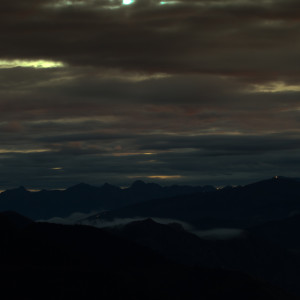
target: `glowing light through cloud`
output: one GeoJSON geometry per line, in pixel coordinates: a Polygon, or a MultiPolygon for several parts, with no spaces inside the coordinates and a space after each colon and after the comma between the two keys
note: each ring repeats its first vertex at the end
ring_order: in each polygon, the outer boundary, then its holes
{"type": "Polygon", "coordinates": [[[134,0],[123,0],[123,5],[129,5],[134,3],[134,0]]]}
{"type": "Polygon", "coordinates": [[[64,64],[61,62],[50,61],[44,60],[0,60],[0,69],[6,69],[19,67],[30,68],[40,69],[49,68],[55,68],[64,67],[64,64]]]}
{"type": "Polygon", "coordinates": [[[124,153],[115,153],[111,155],[114,156],[118,157],[123,156],[129,156],[144,155],[153,155],[154,153],[147,152],[147,153],[131,152],[126,153],[128,152],[124,153]]]}
{"type": "Polygon", "coordinates": [[[176,179],[180,179],[184,177],[181,175],[151,175],[147,176],[137,175],[135,176],[128,176],[128,178],[135,179],[140,178],[144,179],[142,178],[155,179],[165,180],[176,179]]]}
{"type": "Polygon", "coordinates": [[[181,2],[178,1],[162,1],[161,0],[160,5],[164,5],[177,4],[181,2]]]}
{"type": "Polygon", "coordinates": [[[60,0],[62,1],[57,1],[53,3],[46,4],[45,6],[47,7],[58,8],[58,9],[66,7],[75,6],[82,6],[87,4],[86,1],[82,1],[76,0],[72,1],[68,0],[60,0]]]}
{"type": "Polygon", "coordinates": [[[283,82],[273,82],[267,85],[254,85],[254,88],[248,92],[270,93],[290,92],[298,92],[300,91],[300,87],[299,85],[295,85],[287,84],[283,82]]]}
{"type": "Polygon", "coordinates": [[[180,175],[153,175],[151,176],[147,176],[147,178],[152,179],[160,179],[164,180],[169,179],[179,179],[183,177],[180,175]]]}

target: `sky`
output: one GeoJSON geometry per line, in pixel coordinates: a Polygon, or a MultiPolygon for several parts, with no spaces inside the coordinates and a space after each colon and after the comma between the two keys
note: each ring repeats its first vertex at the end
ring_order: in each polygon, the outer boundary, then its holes
{"type": "Polygon", "coordinates": [[[105,182],[125,186],[138,179],[165,184],[222,185],[243,184],[277,175],[300,177],[300,38],[300,2],[293,0],[180,0],[176,1],[138,0],[1,0],[0,29],[0,190],[22,185],[31,188],[62,188],[81,182],[100,185],[105,182]]]}

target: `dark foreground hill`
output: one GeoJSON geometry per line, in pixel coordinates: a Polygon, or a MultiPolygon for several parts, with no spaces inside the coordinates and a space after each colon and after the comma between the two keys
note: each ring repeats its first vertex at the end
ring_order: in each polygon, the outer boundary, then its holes
{"type": "MultiPolygon", "coordinates": [[[[194,265],[203,266],[211,268],[220,268],[239,271],[247,273],[254,277],[270,282],[287,290],[291,291],[300,295],[300,289],[299,285],[300,279],[300,257],[283,248],[279,245],[275,245],[266,239],[246,231],[242,231],[234,236],[226,236],[223,232],[223,236],[208,235],[210,231],[207,231],[206,238],[201,238],[195,234],[190,233],[185,230],[178,224],[173,223],[169,224],[160,224],[150,219],[140,221],[136,221],[123,226],[114,227],[109,230],[119,233],[123,237],[148,247],[160,253],[171,260],[188,265],[194,265]]],[[[216,234],[217,230],[211,231],[216,234]]]]}
{"type": "Polygon", "coordinates": [[[12,226],[15,222],[8,218],[0,216],[0,251],[1,293],[5,299],[93,299],[164,299],[202,299],[206,300],[223,299],[254,299],[287,300],[293,298],[281,290],[239,272],[204,268],[183,266],[169,261],[154,252],[125,239],[100,229],[80,225],[74,226],[30,222],[22,227],[12,226]]]}
{"type": "Polygon", "coordinates": [[[287,218],[280,220],[276,220],[267,222],[254,227],[250,229],[251,233],[263,239],[271,241],[276,245],[281,245],[288,249],[294,253],[300,254],[300,241],[299,237],[300,227],[300,214],[298,213],[287,218]]]}

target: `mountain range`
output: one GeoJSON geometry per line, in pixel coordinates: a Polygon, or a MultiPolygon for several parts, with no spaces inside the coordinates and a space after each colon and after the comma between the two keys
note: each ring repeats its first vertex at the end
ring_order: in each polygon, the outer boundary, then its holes
{"type": "Polygon", "coordinates": [[[184,221],[199,229],[216,228],[220,227],[233,228],[246,228],[262,224],[269,221],[284,219],[296,214],[300,213],[300,180],[281,177],[275,177],[270,179],[243,186],[222,189],[209,192],[199,192],[191,194],[180,195],[163,199],[154,199],[130,205],[91,216],[87,219],[91,222],[102,222],[116,219],[140,217],[145,218],[165,218],[184,221]]]}
{"type": "Polygon", "coordinates": [[[0,211],[15,211],[30,218],[35,220],[42,219],[48,219],[54,217],[66,217],[73,213],[79,212],[82,213],[87,213],[114,209],[136,203],[142,202],[147,200],[170,197],[180,195],[211,191],[216,190],[211,186],[206,186],[202,187],[198,186],[183,186],[175,185],[167,187],[163,187],[154,183],[145,183],[142,181],[135,181],[131,186],[125,189],[106,183],[100,187],[93,186],[83,183],[78,184],[64,190],[43,190],[36,192],[31,192],[27,190],[22,186],[18,188],[4,191],[0,195],[0,211]]]}
{"type": "Polygon", "coordinates": [[[6,275],[2,285],[4,291],[23,299],[79,299],[97,296],[106,299],[276,299],[299,299],[300,295],[300,244],[299,240],[300,224],[300,183],[298,179],[276,177],[243,186],[222,188],[181,186],[162,187],[156,184],[139,181],[124,189],[107,184],[100,187],[80,184],[62,191],[49,191],[31,192],[22,187],[0,193],[0,271],[6,275]],[[53,224],[54,219],[66,220],[74,211],[82,214],[81,219],[73,225],[53,224]],[[82,217],[93,210],[98,212],[87,217],[82,217]],[[35,221],[49,218],[48,222],[35,221]]]}
{"type": "Polygon", "coordinates": [[[199,266],[217,269],[221,269],[239,271],[249,274],[255,278],[270,282],[275,285],[300,295],[300,286],[299,288],[300,276],[299,272],[300,266],[300,257],[299,253],[293,253],[279,244],[275,245],[272,241],[263,236],[257,235],[250,231],[244,230],[240,235],[219,239],[210,236],[209,238],[199,236],[195,233],[190,233],[177,223],[163,224],[158,223],[150,219],[139,221],[135,221],[122,226],[115,227],[108,229],[127,239],[152,249],[175,262],[190,266],[199,266]]]}

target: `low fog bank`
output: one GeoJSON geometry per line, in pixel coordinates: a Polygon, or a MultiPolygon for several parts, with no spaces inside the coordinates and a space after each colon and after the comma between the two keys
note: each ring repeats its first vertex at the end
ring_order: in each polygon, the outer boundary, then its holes
{"type": "MultiPolygon", "coordinates": [[[[89,213],[85,213],[77,212],[73,213],[67,217],[63,218],[64,217],[55,217],[45,220],[37,220],[37,222],[44,222],[51,223],[68,225],[83,224],[83,220],[84,220],[100,212],[97,212],[94,211],[89,213]]],[[[88,225],[93,225],[91,224],[85,224],[88,225]]]]}
{"type": "MultiPolygon", "coordinates": [[[[116,218],[112,220],[108,220],[98,219],[88,220],[88,218],[100,212],[91,212],[87,214],[76,212],[65,218],[59,217],[54,217],[50,219],[46,220],[40,220],[37,222],[45,222],[52,223],[69,225],[73,225],[78,224],[91,226],[99,228],[105,228],[122,227],[128,224],[133,222],[146,220],[147,218],[143,217],[125,218],[116,218]]],[[[225,240],[230,239],[239,238],[244,235],[245,231],[241,229],[231,228],[215,228],[207,230],[199,230],[195,228],[190,224],[186,222],[179,220],[167,218],[159,218],[153,217],[152,220],[156,222],[164,225],[168,225],[174,223],[180,224],[183,229],[203,239],[225,240]]]]}
{"type": "Polygon", "coordinates": [[[213,239],[224,240],[236,238],[243,237],[245,233],[245,231],[241,229],[231,228],[213,228],[215,229],[203,230],[198,231],[200,230],[193,231],[194,234],[201,238],[206,239],[213,239]]]}

